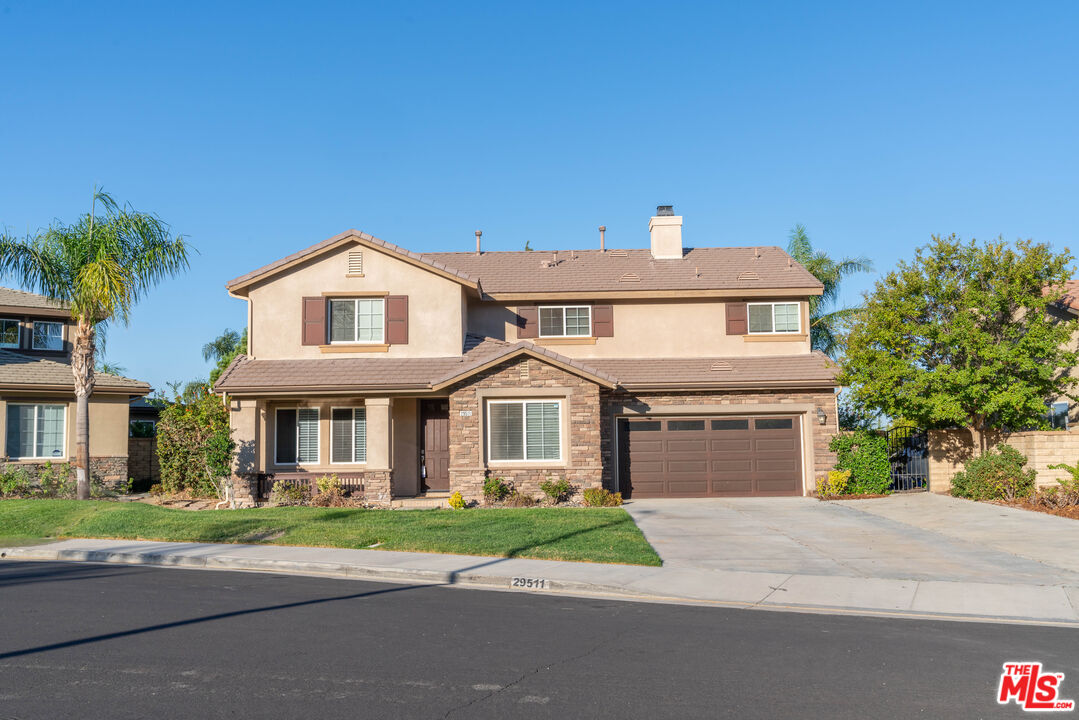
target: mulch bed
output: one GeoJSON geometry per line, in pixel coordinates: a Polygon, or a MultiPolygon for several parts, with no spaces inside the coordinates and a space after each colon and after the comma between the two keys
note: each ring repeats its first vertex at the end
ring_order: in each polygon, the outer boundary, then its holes
{"type": "Polygon", "coordinates": [[[820,499],[830,501],[839,500],[849,500],[872,499],[889,497],[893,496],[890,494],[852,494],[848,495],[843,495],[820,499]]]}
{"type": "Polygon", "coordinates": [[[1079,506],[1071,506],[1058,508],[1032,503],[1028,501],[1016,501],[1011,503],[1001,502],[995,503],[1003,506],[1055,515],[1062,517],[1079,520],[1079,506]]]}

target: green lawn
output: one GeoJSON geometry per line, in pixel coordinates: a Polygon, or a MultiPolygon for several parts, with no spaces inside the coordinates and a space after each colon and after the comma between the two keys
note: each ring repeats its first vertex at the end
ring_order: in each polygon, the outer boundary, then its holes
{"type": "Polygon", "coordinates": [[[11,546],[45,538],[84,537],[220,543],[253,543],[351,548],[365,548],[378,544],[378,549],[647,565],[660,566],[660,560],[627,513],[619,508],[572,508],[433,510],[401,511],[298,507],[192,511],[164,508],[147,504],[107,501],[41,500],[1,500],[0,505],[0,546],[11,546]]]}

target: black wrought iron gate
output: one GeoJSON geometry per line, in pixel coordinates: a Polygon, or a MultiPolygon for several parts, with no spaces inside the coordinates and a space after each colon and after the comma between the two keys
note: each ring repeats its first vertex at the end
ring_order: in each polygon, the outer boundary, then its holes
{"type": "Polygon", "coordinates": [[[892,490],[896,492],[928,490],[928,435],[925,431],[912,426],[900,426],[887,431],[886,436],[891,470],[892,490]]]}

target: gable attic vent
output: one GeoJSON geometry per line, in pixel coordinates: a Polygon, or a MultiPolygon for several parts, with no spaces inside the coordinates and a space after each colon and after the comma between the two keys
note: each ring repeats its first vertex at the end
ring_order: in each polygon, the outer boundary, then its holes
{"type": "Polygon", "coordinates": [[[363,275],[363,255],[362,251],[348,251],[347,268],[347,275],[363,275]]]}
{"type": "Polygon", "coordinates": [[[733,371],[733,366],[729,362],[723,361],[718,361],[713,363],[710,369],[712,371],[733,371]]]}
{"type": "Polygon", "coordinates": [[[608,253],[610,257],[628,257],[628,253],[625,249],[617,250],[612,250],[608,253]]]}
{"type": "Polygon", "coordinates": [[[742,281],[751,281],[760,280],[759,274],[753,271],[744,271],[737,276],[737,280],[742,281]]]}
{"type": "Polygon", "coordinates": [[[619,282],[640,282],[641,280],[640,276],[635,273],[625,273],[619,278],[619,282]]]}

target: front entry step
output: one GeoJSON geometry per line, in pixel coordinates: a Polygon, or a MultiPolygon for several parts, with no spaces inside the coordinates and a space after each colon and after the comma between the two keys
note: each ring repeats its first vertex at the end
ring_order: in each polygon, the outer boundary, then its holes
{"type": "Polygon", "coordinates": [[[396,509],[423,509],[442,508],[447,509],[451,506],[447,503],[451,494],[447,493],[429,493],[424,496],[408,498],[399,498],[391,501],[391,508],[396,509]]]}

